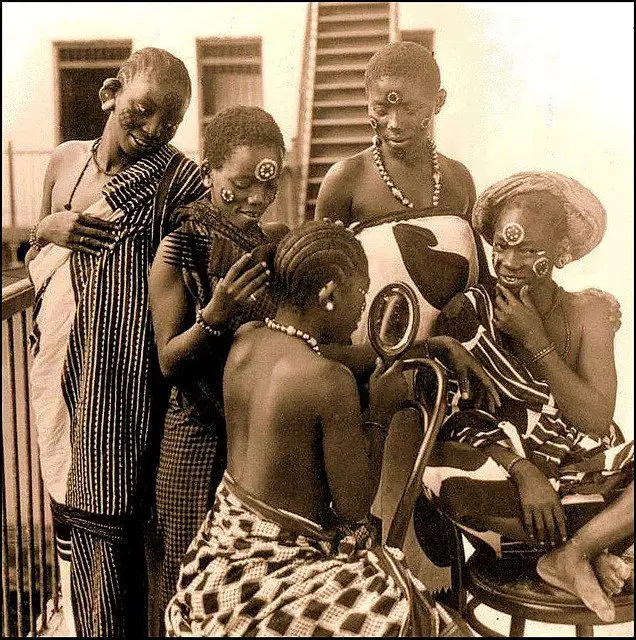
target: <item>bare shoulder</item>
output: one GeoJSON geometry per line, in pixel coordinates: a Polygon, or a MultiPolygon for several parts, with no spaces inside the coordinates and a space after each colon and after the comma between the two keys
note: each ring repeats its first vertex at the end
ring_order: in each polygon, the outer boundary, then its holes
{"type": "Polygon", "coordinates": [[[72,166],[77,162],[79,158],[85,158],[93,143],[91,140],[86,141],[82,140],[71,140],[62,143],[53,150],[49,163],[49,173],[56,175],[63,171],[68,167],[72,166]]]}
{"type": "Polygon", "coordinates": [[[595,327],[610,326],[614,332],[618,330],[621,324],[621,311],[619,302],[612,294],[596,288],[590,288],[577,292],[568,292],[564,297],[570,314],[580,322],[582,326],[590,328],[595,327]]]}
{"type": "Polygon", "coordinates": [[[458,185],[470,190],[474,191],[475,187],[473,178],[467,167],[459,161],[438,153],[438,159],[443,170],[445,168],[447,173],[449,173],[454,182],[458,185]]]}
{"type": "Polygon", "coordinates": [[[241,339],[243,336],[247,336],[251,335],[254,330],[265,326],[264,322],[260,320],[254,320],[243,324],[235,331],[234,336],[235,340],[241,339]]]}
{"type": "Polygon", "coordinates": [[[330,167],[325,176],[324,180],[328,186],[346,189],[351,185],[353,178],[355,178],[365,166],[365,155],[368,155],[368,149],[337,162],[330,167]]]}

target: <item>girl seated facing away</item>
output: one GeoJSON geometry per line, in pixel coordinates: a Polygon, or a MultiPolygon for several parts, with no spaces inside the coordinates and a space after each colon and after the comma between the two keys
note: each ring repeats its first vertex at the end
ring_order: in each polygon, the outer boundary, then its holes
{"type": "Polygon", "coordinates": [[[493,265],[498,280],[493,287],[476,286],[455,297],[445,308],[436,323],[436,332],[456,337],[480,361],[497,386],[502,403],[495,411],[476,400],[467,402],[454,395],[440,439],[423,479],[428,495],[454,519],[500,551],[502,537],[533,545],[541,555],[536,570],[545,581],[577,596],[604,621],[614,620],[614,607],[610,595],[620,592],[633,571],[618,555],[633,541],[633,442],[624,443],[612,422],[616,393],[614,335],[619,325],[619,306],[611,295],[592,289],[577,293],[566,292],[552,280],[552,270],[587,254],[601,241],[606,225],[606,212],[596,197],[576,181],[557,173],[521,172],[490,187],[477,200],[473,214],[473,225],[493,247],[493,265]],[[575,511],[565,522],[571,508],[565,495],[602,494],[596,514],[575,526],[575,511]]]}
{"type": "Polygon", "coordinates": [[[408,392],[400,360],[385,371],[380,360],[371,378],[369,407],[363,417],[354,375],[343,365],[320,355],[321,343],[345,343],[359,322],[369,282],[366,257],[360,243],[342,225],[311,220],[288,234],[277,247],[273,276],[280,299],[275,317],[245,325],[237,331],[224,369],[224,393],[228,454],[227,468],[214,502],[183,560],[176,594],[167,607],[165,621],[168,635],[237,636],[285,635],[290,636],[335,635],[394,636],[399,634],[430,635],[451,631],[454,625],[446,610],[435,604],[422,584],[413,579],[400,559],[401,554],[376,545],[376,536],[367,516],[378,485],[387,426],[408,392]]]}

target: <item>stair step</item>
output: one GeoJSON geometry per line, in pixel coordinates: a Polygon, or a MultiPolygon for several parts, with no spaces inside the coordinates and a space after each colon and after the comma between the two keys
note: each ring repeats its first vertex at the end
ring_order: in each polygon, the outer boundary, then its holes
{"type": "Polygon", "coordinates": [[[363,99],[352,99],[350,100],[317,100],[313,103],[314,108],[334,108],[357,107],[367,107],[367,101],[363,99]]]}
{"type": "Polygon", "coordinates": [[[321,15],[318,19],[320,23],[358,22],[381,21],[388,21],[389,17],[387,12],[369,12],[368,13],[352,14],[341,14],[321,15]]]}
{"type": "Polygon", "coordinates": [[[311,199],[306,201],[306,206],[309,207],[315,207],[317,202],[317,200],[315,199],[311,199]]]}
{"type": "Polygon", "coordinates": [[[367,55],[371,56],[377,51],[377,47],[367,46],[340,46],[338,47],[326,47],[317,49],[317,56],[347,56],[355,54],[367,55]]]}
{"type": "Polygon", "coordinates": [[[347,40],[354,38],[365,37],[386,37],[388,41],[388,29],[366,29],[364,30],[358,30],[354,31],[350,30],[340,31],[332,31],[324,33],[319,33],[317,36],[318,40],[330,39],[347,40]]]}
{"type": "Polygon", "coordinates": [[[369,145],[371,142],[371,137],[367,135],[368,136],[351,136],[331,138],[314,137],[310,140],[312,145],[333,145],[360,144],[369,145]]]}
{"type": "Polygon", "coordinates": [[[330,12],[344,8],[356,10],[357,9],[367,10],[371,8],[383,8],[388,11],[390,2],[348,2],[319,2],[319,8],[321,12],[326,9],[330,12]]]}
{"type": "Polygon", "coordinates": [[[353,89],[360,90],[364,91],[365,87],[364,81],[339,81],[341,82],[323,83],[315,83],[315,91],[330,90],[342,90],[353,89]]]}
{"type": "Polygon", "coordinates": [[[364,71],[366,68],[366,63],[344,63],[340,64],[335,64],[317,65],[315,69],[316,73],[337,73],[349,71],[364,71]]]}
{"type": "Polygon", "coordinates": [[[329,126],[340,126],[363,125],[368,126],[369,123],[368,118],[359,117],[357,118],[336,118],[312,119],[312,125],[316,127],[329,126]]]}
{"type": "Polygon", "coordinates": [[[324,177],[311,177],[307,179],[307,184],[310,185],[320,185],[324,179],[324,177]]]}

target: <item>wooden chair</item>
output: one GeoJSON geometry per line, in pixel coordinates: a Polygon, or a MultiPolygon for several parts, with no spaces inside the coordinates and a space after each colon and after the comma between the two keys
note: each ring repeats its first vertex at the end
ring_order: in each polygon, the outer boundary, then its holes
{"type": "MultiPolygon", "coordinates": [[[[514,541],[502,541],[502,560],[493,553],[474,542],[475,552],[467,559],[465,555],[464,538],[471,542],[471,536],[437,509],[421,490],[413,506],[414,529],[419,542],[429,559],[438,566],[451,568],[451,589],[439,597],[462,615],[473,629],[482,636],[506,637],[490,628],[477,617],[475,611],[482,604],[510,616],[509,637],[523,637],[526,620],[575,626],[577,637],[594,636],[594,626],[627,622],[634,619],[633,593],[624,593],[613,598],[616,610],[615,620],[610,623],[603,622],[576,597],[544,582],[536,572],[536,561],[540,554],[524,544],[514,541]]],[[[430,401],[432,377],[422,366],[417,372],[414,386],[426,430],[421,451],[411,476],[421,477],[441,424],[437,403],[440,387],[446,388],[445,373],[435,370],[438,387],[434,403],[430,401]],[[434,407],[430,412],[426,406],[434,407]]]]}

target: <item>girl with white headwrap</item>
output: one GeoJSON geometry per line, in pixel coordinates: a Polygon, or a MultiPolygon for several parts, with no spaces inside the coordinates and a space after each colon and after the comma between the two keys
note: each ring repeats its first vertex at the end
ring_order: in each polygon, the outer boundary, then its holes
{"type": "Polygon", "coordinates": [[[612,421],[616,395],[614,335],[620,324],[618,302],[610,295],[592,288],[578,293],[566,292],[551,279],[552,271],[587,254],[600,242],[606,227],[606,210],[592,193],[575,180],[554,172],[523,172],[490,186],[478,199],[473,210],[473,225],[493,247],[493,267],[498,280],[494,287],[478,285],[453,298],[440,314],[434,331],[457,338],[480,361],[499,390],[501,407],[488,406],[477,395],[468,401],[453,392],[441,440],[423,479],[427,494],[459,524],[495,548],[498,555],[506,556],[506,546],[525,542],[539,557],[537,571],[544,580],[577,596],[604,621],[614,620],[614,607],[610,596],[619,592],[633,572],[617,554],[633,541],[633,442],[625,443],[612,421]],[[586,523],[568,503],[581,501],[580,494],[595,494],[600,513],[586,523]]]}

